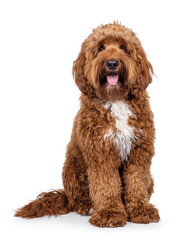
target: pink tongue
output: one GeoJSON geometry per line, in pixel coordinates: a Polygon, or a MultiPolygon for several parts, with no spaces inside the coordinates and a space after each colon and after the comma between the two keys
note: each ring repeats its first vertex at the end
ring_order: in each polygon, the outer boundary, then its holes
{"type": "Polygon", "coordinates": [[[111,85],[116,85],[118,81],[119,77],[119,75],[109,75],[105,76],[107,77],[107,82],[111,85]]]}

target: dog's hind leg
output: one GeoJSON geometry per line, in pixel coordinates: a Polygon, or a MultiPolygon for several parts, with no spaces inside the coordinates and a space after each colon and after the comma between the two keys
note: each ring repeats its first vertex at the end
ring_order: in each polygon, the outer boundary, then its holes
{"type": "Polygon", "coordinates": [[[63,169],[63,181],[64,189],[48,192],[42,193],[38,196],[36,200],[33,201],[21,208],[17,210],[15,216],[19,217],[28,218],[32,218],[41,217],[45,215],[49,216],[54,215],[65,214],[71,211],[74,211],[82,215],[88,215],[90,211],[91,207],[91,201],[89,196],[89,192],[87,176],[87,168],[84,161],[81,153],[79,149],[73,144],[69,143],[67,150],[66,156],[66,160],[63,169]]]}
{"type": "Polygon", "coordinates": [[[151,196],[154,191],[154,181],[152,176],[150,175],[152,174],[149,174],[148,187],[147,189],[148,193],[148,200],[150,200],[151,196]]]}
{"type": "Polygon", "coordinates": [[[65,193],[68,199],[68,206],[70,210],[70,211],[74,211],[82,215],[88,215],[90,211],[91,207],[91,201],[89,195],[88,181],[87,172],[87,167],[84,160],[81,152],[78,147],[71,143],[69,143],[67,150],[66,156],[66,160],[63,169],[63,183],[65,191],[65,193]]]}

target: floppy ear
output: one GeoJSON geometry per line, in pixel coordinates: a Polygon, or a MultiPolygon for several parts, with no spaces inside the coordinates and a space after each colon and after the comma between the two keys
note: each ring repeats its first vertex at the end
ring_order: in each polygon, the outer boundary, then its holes
{"type": "Polygon", "coordinates": [[[76,60],[73,64],[73,68],[72,70],[73,76],[78,87],[83,93],[88,94],[92,88],[92,87],[89,83],[84,73],[85,63],[86,60],[85,53],[83,45],[82,48],[76,60]]]}
{"type": "Polygon", "coordinates": [[[75,62],[74,60],[73,67],[72,71],[73,75],[73,76],[77,85],[82,92],[84,92],[86,83],[86,79],[84,75],[85,58],[85,55],[82,49],[78,56],[76,60],[75,62]]]}
{"type": "Polygon", "coordinates": [[[141,48],[137,50],[137,58],[136,63],[137,73],[134,81],[131,87],[131,93],[134,95],[136,95],[140,93],[141,92],[143,92],[152,81],[153,69],[151,64],[148,60],[144,51],[141,46],[141,48]]]}

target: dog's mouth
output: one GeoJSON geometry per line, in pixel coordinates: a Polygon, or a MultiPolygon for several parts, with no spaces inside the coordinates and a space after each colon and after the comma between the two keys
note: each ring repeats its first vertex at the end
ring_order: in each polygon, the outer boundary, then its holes
{"type": "Polygon", "coordinates": [[[116,74],[112,73],[113,74],[108,74],[104,76],[101,80],[101,84],[107,83],[108,84],[111,86],[114,86],[118,84],[118,83],[122,83],[123,85],[124,80],[123,82],[123,78],[120,74],[116,74]]]}
{"type": "Polygon", "coordinates": [[[106,78],[109,85],[113,86],[117,84],[119,79],[119,75],[118,74],[114,74],[112,75],[107,75],[106,78]]]}

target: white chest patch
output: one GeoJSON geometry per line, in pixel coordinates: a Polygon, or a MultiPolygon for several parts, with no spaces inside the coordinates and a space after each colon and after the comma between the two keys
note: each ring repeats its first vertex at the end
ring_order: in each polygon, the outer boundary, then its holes
{"type": "Polygon", "coordinates": [[[135,140],[134,132],[134,128],[129,126],[128,123],[129,117],[134,115],[133,114],[130,109],[129,105],[122,101],[119,101],[115,102],[109,102],[104,105],[105,108],[110,110],[111,114],[111,116],[115,118],[117,131],[113,131],[111,128],[108,133],[104,135],[104,139],[112,141],[116,147],[120,155],[121,161],[125,161],[127,160],[127,156],[130,154],[132,142],[135,140]]]}

